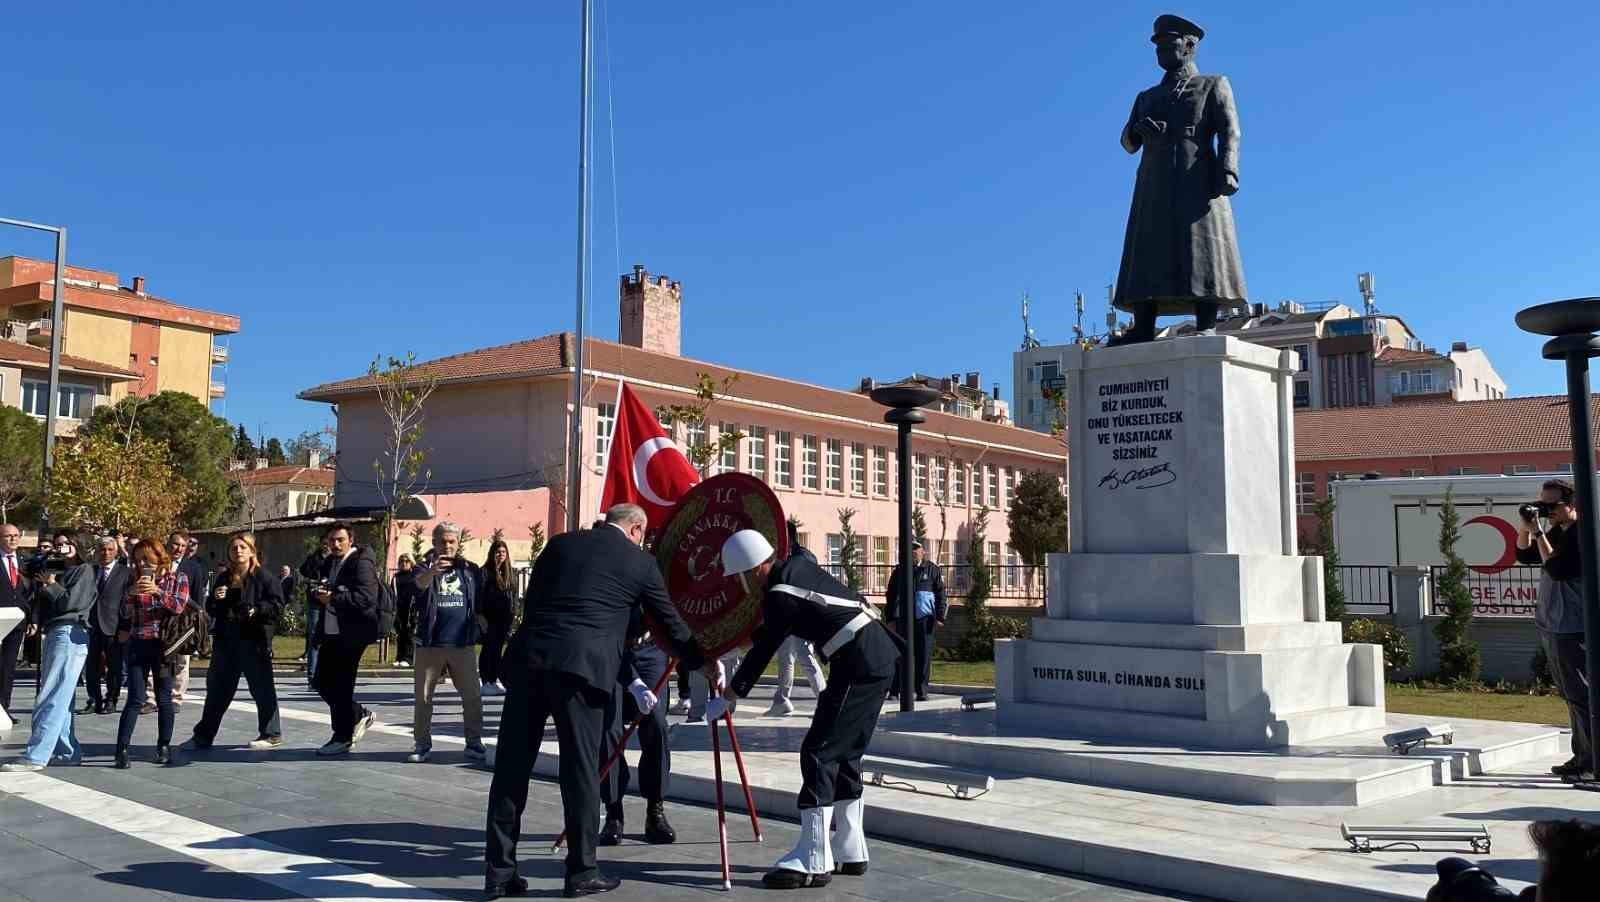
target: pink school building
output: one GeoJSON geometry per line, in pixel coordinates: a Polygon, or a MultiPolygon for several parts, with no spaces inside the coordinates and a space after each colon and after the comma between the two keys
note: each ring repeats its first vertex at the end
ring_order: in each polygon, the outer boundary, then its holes
{"type": "MultiPolygon", "coordinates": [[[[839,509],[851,507],[867,564],[893,564],[897,528],[896,433],[882,418],[885,410],[863,395],[687,359],[678,354],[679,286],[638,271],[623,278],[623,343],[587,340],[581,418],[583,460],[581,523],[595,519],[614,418],[619,376],[650,406],[691,403],[701,375],[718,382],[737,376],[725,394],[708,409],[705,424],[668,426],[680,447],[716,441],[726,431],[745,436],[710,464],[709,473],[735,470],[760,476],[774,489],[786,513],[800,518],[803,543],[827,563],[841,542],[839,509]]],[[[493,529],[502,528],[515,558],[525,559],[533,523],[552,533],[564,529],[568,417],[574,367],[574,337],[567,332],[425,362],[438,385],[426,404],[422,448],[431,477],[421,496],[431,503],[436,517],[454,520],[472,531],[469,554],[481,554],[493,529]]],[[[1008,541],[1006,517],[1017,482],[1029,470],[1065,476],[1065,447],[1058,439],[1010,425],[929,410],[927,423],[913,435],[914,494],[926,517],[932,556],[944,565],[964,558],[973,516],[985,503],[989,508],[985,557],[993,564],[1020,564],[1008,541]]],[[[382,506],[371,467],[389,430],[369,378],[363,377],[309,388],[299,397],[336,405],[338,451],[335,508],[347,510],[382,506]]],[[[997,578],[997,595],[1028,576],[1008,567],[997,578]]]]}

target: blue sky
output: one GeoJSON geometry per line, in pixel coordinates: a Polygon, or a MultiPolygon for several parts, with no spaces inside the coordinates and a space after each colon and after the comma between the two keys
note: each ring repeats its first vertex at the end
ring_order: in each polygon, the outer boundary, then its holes
{"type": "MultiPolygon", "coordinates": [[[[228,417],[283,437],[328,421],[326,408],[293,398],[310,384],[360,373],[376,353],[446,354],[572,327],[574,296],[578,0],[511,3],[23,4],[8,11],[6,164],[0,168],[0,215],[68,224],[74,262],[147,277],[153,294],[242,316],[229,375],[228,417]]],[[[1010,397],[1010,354],[1020,341],[1019,293],[1032,293],[1037,333],[1049,343],[1070,338],[1072,292],[1083,290],[1096,323],[1115,274],[1135,164],[1116,143],[1134,93],[1158,80],[1148,29],[1165,4],[846,2],[708,4],[597,0],[593,335],[616,337],[616,276],[636,262],[684,282],[686,355],[843,388],[863,377],[979,370],[1010,397]],[[607,96],[615,116],[615,181],[607,96]]],[[[1588,36],[1600,31],[1600,4],[1213,3],[1171,7],[1207,27],[1200,68],[1230,76],[1243,121],[1242,190],[1234,200],[1246,275],[1254,300],[1356,301],[1355,272],[1375,272],[1379,302],[1439,348],[1461,339],[1486,348],[1515,395],[1562,391],[1562,375],[1512,323],[1514,310],[1540,300],[1600,294],[1600,243],[1591,218],[1600,189],[1600,125],[1588,36]]],[[[47,242],[21,233],[0,236],[0,252],[47,256],[47,242]]]]}

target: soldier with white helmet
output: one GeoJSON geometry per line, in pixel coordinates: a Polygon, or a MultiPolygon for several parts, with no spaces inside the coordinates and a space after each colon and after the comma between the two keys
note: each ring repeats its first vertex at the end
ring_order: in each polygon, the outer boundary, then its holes
{"type": "Polygon", "coordinates": [[[877,621],[875,612],[863,599],[802,554],[776,562],[773,546],[756,530],[740,530],[725,541],[721,554],[724,573],[737,576],[747,591],[758,586],[764,591],[762,622],[753,635],[753,645],[729,685],[737,696],[747,696],[780,646],[792,635],[813,644],[831,669],[800,752],[803,783],[798,800],[802,829],[800,842],[763,877],[767,887],[788,889],[827,884],[835,872],[856,877],[867,872],[868,858],[863,819],[861,759],[869,743],[901,651],[897,640],[877,621]],[[830,841],[830,825],[838,826],[830,841]]]}

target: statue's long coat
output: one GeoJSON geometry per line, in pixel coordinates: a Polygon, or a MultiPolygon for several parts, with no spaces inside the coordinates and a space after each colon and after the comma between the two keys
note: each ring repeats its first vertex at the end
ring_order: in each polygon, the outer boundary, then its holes
{"type": "Polygon", "coordinates": [[[1171,73],[1161,83],[1138,94],[1120,140],[1131,154],[1142,149],[1114,300],[1116,307],[1130,311],[1135,304],[1154,301],[1162,314],[1191,312],[1195,300],[1216,301],[1227,307],[1243,303],[1246,293],[1231,206],[1220,190],[1225,174],[1238,175],[1240,127],[1230,85],[1224,76],[1171,73]],[[1146,117],[1168,124],[1160,140],[1146,144],[1132,126],[1146,117]]]}

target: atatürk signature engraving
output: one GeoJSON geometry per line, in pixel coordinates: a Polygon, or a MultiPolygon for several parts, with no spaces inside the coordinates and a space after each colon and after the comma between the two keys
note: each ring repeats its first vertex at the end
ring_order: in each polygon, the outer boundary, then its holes
{"type": "Polygon", "coordinates": [[[1147,467],[1133,470],[1123,473],[1113,468],[1099,483],[1098,487],[1114,490],[1127,486],[1132,486],[1138,489],[1149,489],[1164,486],[1176,481],[1178,475],[1172,470],[1170,462],[1164,462],[1147,467]]]}

